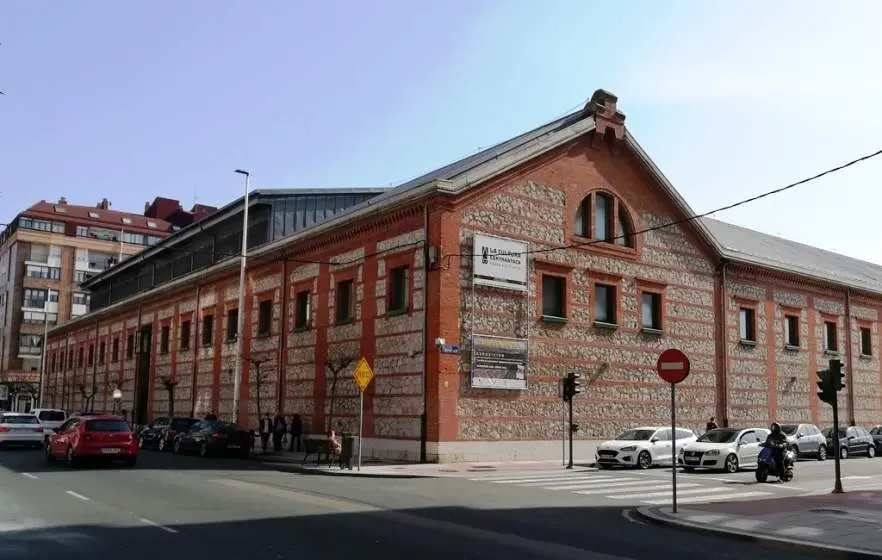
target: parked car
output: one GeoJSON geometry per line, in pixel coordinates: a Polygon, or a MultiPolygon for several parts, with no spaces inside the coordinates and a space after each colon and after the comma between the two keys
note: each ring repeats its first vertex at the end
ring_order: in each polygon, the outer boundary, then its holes
{"type": "Polygon", "coordinates": [[[157,449],[161,451],[171,451],[176,434],[188,432],[193,425],[199,421],[198,419],[185,417],[174,417],[170,419],[167,417],[156,418],[153,423],[143,429],[139,434],[139,447],[142,449],[157,449]]]}
{"type": "Polygon", "coordinates": [[[881,450],[882,452],[882,426],[877,426],[870,430],[870,434],[873,438],[877,456],[881,450]]]}
{"type": "MultiPolygon", "coordinates": [[[[839,451],[840,457],[843,459],[856,455],[864,455],[871,458],[875,457],[876,449],[873,436],[864,428],[855,426],[839,427],[839,442],[840,446],[839,451]]],[[[833,438],[833,428],[828,428],[823,431],[828,449],[834,449],[833,438]]]]}
{"type": "Polygon", "coordinates": [[[27,413],[6,412],[0,415],[0,446],[20,446],[36,448],[38,449],[42,447],[44,439],[44,429],[35,415],[27,413]]]}
{"type": "MultiPolygon", "coordinates": [[[[649,426],[628,429],[614,438],[599,445],[596,452],[596,463],[599,468],[606,468],[617,466],[637,467],[645,470],[653,465],[670,465],[673,461],[673,442],[671,427],[649,426]]],[[[679,448],[696,440],[695,434],[690,430],[682,428],[676,428],[676,443],[679,448]]]]}
{"type": "Polygon", "coordinates": [[[127,466],[135,466],[139,453],[138,445],[130,426],[124,419],[110,415],[71,416],[49,439],[45,448],[46,461],[51,463],[63,458],[68,466],[73,467],[86,460],[96,460],[113,462],[120,461],[127,466]]]}
{"type": "Polygon", "coordinates": [[[202,420],[193,424],[188,432],[176,434],[173,450],[175,454],[183,454],[193,452],[197,452],[204,457],[217,454],[234,454],[243,458],[249,458],[254,439],[252,432],[229,422],[202,420]]]}
{"type": "Polygon", "coordinates": [[[807,457],[813,457],[822,461],[826,459],[828,450],[827,439],[815,425],[811,424],[781,424],[781,430],[786,436],[790,448],[794,450],[798,458],[807,457]]]}
{"type": "Polygon", "coordinates": [[[31,411],[31,414],[37,417],[37,418],[44,429],[44,439],[47,440],[50,435],[62,425],[67,418],[67,414],[64,410],[58,409],[39,408],[31,411]]]}
{"type": "Polygon", "coordinates": [[[730,473],[735,473],[744,468],[755,468],[757,464],[757,459],[761,449],[760,444],[765,441],[769,433],[769,429],[759,428],[718,428],[707,431],[695,441],[684,446],[679,452],[679,462],[684,465],[684,470],[691,471],[697,468],[720,470],[730,473]]]}

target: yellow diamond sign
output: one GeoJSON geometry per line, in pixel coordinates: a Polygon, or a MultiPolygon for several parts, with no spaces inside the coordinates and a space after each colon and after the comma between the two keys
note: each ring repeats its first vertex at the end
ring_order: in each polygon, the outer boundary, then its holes
{"type": "Polygon", "coordinates": [[[358,363],[353,373],[354,378],[361,391],[364,392],[374,377],[374,373],[368,364],[366,359],[362,357],[358,363]]]}

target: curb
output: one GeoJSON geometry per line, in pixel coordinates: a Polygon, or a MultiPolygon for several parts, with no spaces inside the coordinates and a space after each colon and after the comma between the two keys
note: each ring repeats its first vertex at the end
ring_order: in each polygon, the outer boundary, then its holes
{"type": "Polygon", "coordinates": [[[724,536],[743,541],[770,544],[796,551],[815,554],[822,553],[826,558],[849,559],[877,559],[882,558],[882,554],[866,549],[818,543],[810,543],[803,540],[788,537],[759,534],[739,529],[715,527],[707,524],[677,519],[659,511],[655,508],[636,508],[635,512],[639,517],[653,524],[683,529],[698,533],[715,536],[724,536]]]}
{"type": "Polygon", "coordinates": [[[407,474],[381,473],[360,472],[341,469],[336,469],[330,468],[326,470],[309,467],[296,464],[265,462],[261,461],[259,465],[281,472],[319,476],[339,477],[364,478],[416,479],[425,478],[439,478],[441,477],[407,474]]]}

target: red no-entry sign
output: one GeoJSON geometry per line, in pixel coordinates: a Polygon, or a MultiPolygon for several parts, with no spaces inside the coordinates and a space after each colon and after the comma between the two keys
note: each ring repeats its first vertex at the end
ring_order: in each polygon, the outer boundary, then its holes
{"type": "Polygon", "coordinates": [[[660,378],[666,382],[672,384],[676,384],[685,380],[688,376],[690,372],[690,362],[687,356],[681,351],[677,349],[668,349],[661,353],[657,362],[657,372],[660,378]]]}

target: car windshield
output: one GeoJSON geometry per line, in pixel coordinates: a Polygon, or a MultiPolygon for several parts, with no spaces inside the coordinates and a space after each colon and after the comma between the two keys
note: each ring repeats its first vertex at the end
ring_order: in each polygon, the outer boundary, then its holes
{"type": "Polygon", "coordinates": [[[731,429],[715,429],[709,431],[704,434],[697,440],[698,442],[715,443],[730,443],[734,441],[741,430],[731,429]]]}
{"type": "Polygon", "coordinates": [[[99,420],[90,420],[85,423],[85,427],[86,431],[95,432],[126,432],[132,430],[125,421],[116,419],[101,419],[99,420]]]}
{"type": "Polygon", "coordinates": [[[66,416],[63,411],[49,410],[43,410],[45,411],[40,411],[38,417],[40,421],[57,422],[62,422],[65,420],[66,416]]]}
{"type": "Polygon", "coordinates": [[[17,415],[3,415],[0,419],[0,423],[5,424],[39,424],[38,420],[35,416],[17,415]]]}
{"type": "MultiPolygon", "coordinates": [[[[831,428],[827,428],[822,431],[823,435],[827,438],[832,438],[833,434],[833,429],[831,428]]],[[[845,428],[840,428],[839,431],[839,437],[842,438],[846,437],[846,432],[847,432],[845,428]]]]}
{"type": "Polygon", "coordinates": [[[798,428],[798,425],[780,425],[781,431],[786,435],[794,435],[798,428]]]}
{"type": "Polygon", "coordinates": [[[615,438],[616,440],[631,441],[638,441],[649,440],[655,432],[655,430],[639,429],[628,430],[620,434],[615,438]]]}

